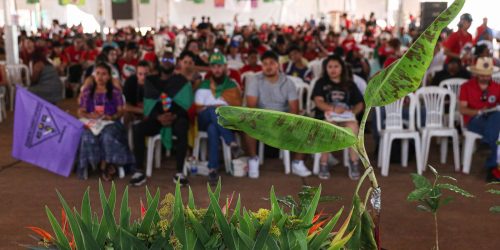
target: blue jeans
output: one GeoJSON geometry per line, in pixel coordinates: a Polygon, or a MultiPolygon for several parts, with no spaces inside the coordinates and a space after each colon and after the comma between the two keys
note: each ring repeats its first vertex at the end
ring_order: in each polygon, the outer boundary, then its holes
{"type": "Polygon", "coordinates": [[[485,165],[488,169],[497,167],[497,145],[496,143],[499,136],[500,126],[500,112],[493,112],[480,116],[476,116],[472,118],[467,126],[468,130],[475,133],[482,135],[482,141],[488,145],[491,150],[490,156],[488,158],[485,165]]]}
{"type": "Polygon", "coordinates": [[[206,131],[208,135],[209,158],[208,167],[210,169],[217,169],[219,162],[219,156],[218,151],[220,144],[220,137],[222,137],[227,146],[236,141],[233,132],[220,126],[217,121],[217,116],[215,112],[215,107],[210,107],[198,114],[198,125],[200,131],[206,131]]]}

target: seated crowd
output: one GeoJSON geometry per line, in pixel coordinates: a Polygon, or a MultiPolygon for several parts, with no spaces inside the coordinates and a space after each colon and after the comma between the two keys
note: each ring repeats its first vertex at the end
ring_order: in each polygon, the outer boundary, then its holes
{"type": "MultiPolygon", "coordinates": [[[[188,185],[188,179],[183,173],[184,165],[192,144],[193,131],[205,131],[208,135],[208,181],[213,184],[218,180],[219,152],[222,142],[230,147],[233,157],[248,155],[248,177],[258,179],[260,161],[257,151],[257,140],[218,125],[215,109],[221,106],[244,106],[304,115],[304,103],[312,102],[315,108],[306,115],[351,129],[356,135],[359,129],[359,116],[364,110],[364,90],[370,77],[378,68],[387,67],[398,60],[417,37],[414,26],[396,36],[392,29],[382,29],[372,22],[360,20],[355,27],[343,25],[341,33],[335,33],[323,23],[307,22],[299,26],[255,25],[236,26],[232,32],[204,21],[191,27],[165,27],[156,32],[150,31],[142,35],[129,27],[108,34],[104,40],[97,34],[84,34],[77,28],[40,31],[38,39],[22,34],[20,38],[20,59],[31,69],[32,91],[41,97],[56,104],[62,99],[60,88],[66,88],[67,97],[78,96],[78,117],[84,121],[98,120],[105,126],[97,133],[88,129],[83,133],[76,172],[85,179],[88,168],[100,169],[104,180],[110,180],[122,170],[132,176],[131,185],[145,184],[145,166],[146,138],[160,134],[162,147],[174,153],[176,172],[172,179],[188,185]],[[309,86],[311,100],[298,95],[297,80],[309,86]],[[331,121],[331,115],[350,113],[355,118],[342,121],[331,121]],[[127,130],[133,135],[127,139],[127,130]],[[364,36],[355,37],[360,31],[364,36]]],[[[497,167],[497,140],[500,128],[500,112],[496,108],[500,102],[500,85],[491,79],[500,61],[492,57],[491,30],[485,21],[478,29],[477,40],[468,31],[473,18],[465,13],[460,19],[458,32],[444,33],[436,49],[434,61],[423,85],[438,85],[445,80],[455,78],[467,78],[457,98],[466,129],[479,134],[492,151],[486,162],[489,178],[500,180],[500,172],[497,167]]],[[[304,178],[312,174],[305,163],[306,155],[294,152],[291,163],[292,173],[304,178]]],[[[358,155],[350,149],[348,162],[349,178],[355,180],[360,177],[361,165],[358,155]]],[[[323,153],[320,159],[319,178],[326,179],[330,178],[331,154],[323,153]]],[[[6,74],[0,70],[0,83],[6,74]]]]}

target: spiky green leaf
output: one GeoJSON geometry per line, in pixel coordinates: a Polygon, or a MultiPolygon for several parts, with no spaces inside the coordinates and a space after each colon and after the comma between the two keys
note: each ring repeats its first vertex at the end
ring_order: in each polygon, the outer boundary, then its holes
{"type": "Polygon", "coordinates": [[[50,223],[55,234],[56,238],[56,243],[58,247],[62,250],[71,250],[70,244],[59,223],[51,211],[48,207],[49,206],[45,206],[46,213],[48,217],[50,223]]]}
{"type": "Polygon", "coordinates": [[[278,148],[293,151],[291,152],[307,153],[330,152],[340,150],[352,146],[357,143],[357,139],[351,130],[330,124],[330,123],[307,117],[269,110],[255,109],[240,107],[223,106],[218,108],[216,112],[219,116],[219,124],[227,128],[242,131],[254,138],[268,145],[278,148]]]}

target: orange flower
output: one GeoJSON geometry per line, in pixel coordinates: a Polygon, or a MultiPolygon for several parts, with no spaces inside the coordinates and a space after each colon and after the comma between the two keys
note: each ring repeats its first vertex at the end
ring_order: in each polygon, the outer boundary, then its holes
{"type": "Polygon", "coordinates": [[[51,242],[53,241],[53,237],[46,231],[40,228],[31,226],[30,227],[26,227],[26,228],[31,230],[40,236],[41,236],[44,241],[51,242]]]}
{"type": "Polygon", "coordinates": [[[142,199],[140,200],[141,212],[141,219],[143,219],[146,213],[146,210],[142,201],[142,199]]]}

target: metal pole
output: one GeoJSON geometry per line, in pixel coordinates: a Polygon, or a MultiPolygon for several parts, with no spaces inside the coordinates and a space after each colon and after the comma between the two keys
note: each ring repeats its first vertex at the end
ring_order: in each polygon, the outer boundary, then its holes
{"type": "Polygon", "coordinates": [[[137,26],[140,30],[141,25],[140,18],[140,0],[135,0],[136,6],[136,14],[137,22],[137,26]]]}
{"type": "Polygon", "coordinates": [[[18,18],[16,13],[16,9],[14,0],[4,0],[4,6],[5,32],[4,39],[5,37],[5,42],[6,64],[19,64],[19,55],[18,32],[18,18]]]}
{"type": "Polygon", "coordinates": [[[104,0],[100,0],[99,9],[99,15],[100,21],[99,19],[100,29],[101,37],[104,42],[106,38],[106,37],[104,33],[104,29],[106,21],[105,22],[104,7],[104,0]]]}

